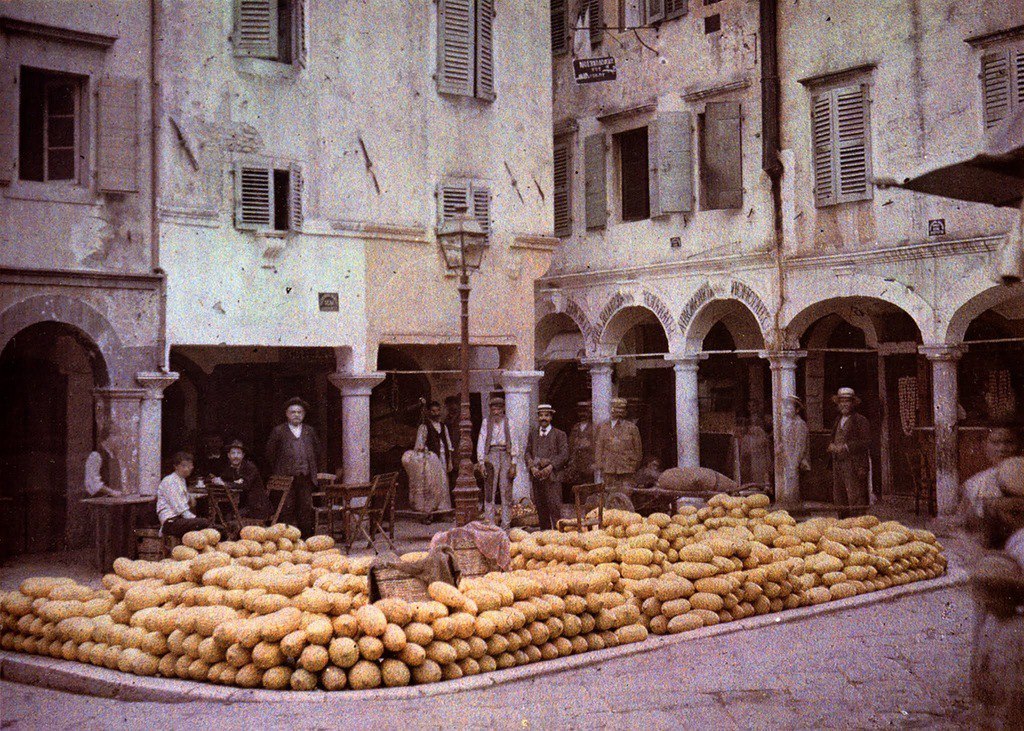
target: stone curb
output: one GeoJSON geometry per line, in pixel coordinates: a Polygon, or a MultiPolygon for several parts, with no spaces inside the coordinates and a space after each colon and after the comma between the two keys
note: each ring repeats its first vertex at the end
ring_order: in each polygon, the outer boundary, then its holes
{"type": "MultiPolygon", "coordinates": [[[[463,678],[426,685],[356,691],[347,690],[329,694],[332,701],[402,700],[453,694],[490,687],[523,679],[531,679],[598,664],[617,658],[647,653],[668,646],[746,630],[804,620],[872,604],[895,601],[908,596],[951,588],[965,584],[969,577],[963,569],[951,566],[944,576],[812,606],[796,608],[775,614],[759,615],[675,635],[651,636],[646,641],[463,678]]],[[[80,663],[39,656],[0,652],[0,679],[54,690],[131,702],[180,703],[199,701],[223,703],[257,702],[322,703],[326,698],[324,691],[277,691],[228,687],[183,680],[136,676],[80,663]]]]}

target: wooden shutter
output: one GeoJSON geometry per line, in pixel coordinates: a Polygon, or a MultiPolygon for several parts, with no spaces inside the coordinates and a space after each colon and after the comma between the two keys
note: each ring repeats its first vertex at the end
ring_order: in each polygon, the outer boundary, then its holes
{"type": "Polygon", "coordinates": [[[870,199],[873,192],[870,167],[867,89],[866,85],[857,85],[834,90],[834,102],[836,125],[836,158],[838,173],[838,191],[837,202],[843,202],[870,199]]]}
{"type": "Polygon", "coordinates": [[[491,231],[491,198],[489,186],[483,183],[475,182],[470,186],[471,191],[472,205],[472,213],[484,231],[487,235],[487,242],[490,243],[491,231]]]}
{"type": "Polygon", "coordinates": [[[585,0],[588,9],[590,44],[593,49],[599,46],[603,39],[604,29],[603,6],[603,0],[585,0]]]}
{"type": "Polygon", "coordinates": [[[812,152],[815,199],[818,207],[835,203],[836,192],[835,171],[833,163],[834,145],[832,127],[832,92],[822,92],[812,96],[812,152]]]}
{"type": "Polygon", "coordinates": [[[604,228],[607,220],[606,179],[606,160],[605,137],[603,133],[586,136],[584,143],[585,221],[587,229],[604,228]]]}
{"type": "Polygon", "coordinates": [[[741,207],[743,198],[742,181],[741,104],[734,102],[709,102],[706,106],[703,129],[701,178],[703,189],[703,207],[707,209],[728,209],[741,207]]]}
{"type": "Polygon", "coordinates": [[[494,0],[477,0],[476,19],[476,97],[490,101],[495,98],[494,83],[493,23],[494,11],[494,0]]]}
{"type": "Polygon", "coordinates": [[[294,54],[296,61],[301,67],[305,67],[307,62],[306,33],[306,0],[294,0],[293,21],[294,54]]]}
{"type": "Polygon", "coordinates": [[[665,0],[646,0],[647,4],[647,15],[646,19],[647,23],[653,23],[661,21],[665,19],[665,0]]]}
{"type": "Polygon", "coordinates": [[[470,199],[470,186],[467,180],[448,180],[439,184],[437,193],[438,207],[438,226],[443,225],[445,221],[455,215],[461,210],[472,210],[472,203],[470,199]]]}
{"type": "Polygon", "coordinates": [[[273,221],[274,201],[273,169],[266,167],[238,164],[236,168],[235,180],[236,188],[236,202],[235,224],[238,229],[247,230],[266,229],[271,227],[273,221]]]}
{"type": "Polygon", "coordinates": [[[289,171],[289,229],[293,231],[301,231],[304,220],[304,185],[303,172],[301,166],[297,165],[291,165],[289,171]]]}
{"type": "Polygon", "coordinates": [[[1009,115],[1011,96],[1011,69],[1009,53],[1004,49],[984,54],[981,61],[981,80],[983,100],[984,123],[985,129],[990,129],[1009,115]]]}
{"type": "Polygon", "coordinates": [[[1024,105],[1024,45],[1010,52],[1014,76],[1013,91],[1015,92],[1014,97],[1014,109],[1018,109],[1024,105]]]}
{"type": "Polygon", "coordinates": [[[238,56],[255,57],[273,59],[278,57],[278,33],[277,0],[235,0],[236,17],[235,24],[234,53],[238,56]]]}
{"type": "Polygon", "coordinates": [[[138,144],[137,124],[138,86],[136,81],[131,79],[103,79],[98,86],[98,149],[97,153],[98,187],[103,192],[136,192],[138,188],[137,180],[138,144]]]}
{"type": "Polygon", "coordinates": [[[685,16],[688,12],[688,0],[664,0],[664,17],[666,20],[685,16]]]}
{"type": "Polygon", "coordinates": [[[554,183],[553,194],[554,216],[554,235],[560,237],[567,237],[572,235],[572,212],[571,207],[572,171],[571,140],[564,138],[554,142],[554,183]]]}
{"type": "Polygon", "coordinates": [[[551,38],[552,54],[555,55],[566,53],[568,49],[568,38],[566,26],[566,0],[551,0],[550,6],[551,28],[551,38]]]}
{"type": "Polygon", "coordinates": [[[648,127],[650,200],[651,217],[677,212],[689,212],[693,210],[693,166],[691,116],[689,112],[667,112],[659,115],[648,127]]]}
{"type": "Polygon", "coordinates": [[[443,93],[474,96],[474,77],[476,53],[475,48],[475,0],[438,0],[438,61],[437,82],[439,92],[443,93]]]}
{"type": "Polygon", "coordinates": [[[0,79],[0,186],[7,186],[15,179],[17,172],[19,117],[18,72],[12,68],[6,68],[0,79]]]}

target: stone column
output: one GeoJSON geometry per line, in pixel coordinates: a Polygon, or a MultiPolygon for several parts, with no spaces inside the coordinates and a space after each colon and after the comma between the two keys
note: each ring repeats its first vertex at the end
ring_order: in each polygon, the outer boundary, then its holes
{"type": "Polygon", "coordinates": [[[932,363],[932,397],[935,440],[936,497],[939,516],[953,514],[957,509],[959,485],[957,433],[958,403],[958,362],[963,350],[957,346],[937,345],[922,345],[918,351],[932,363]]]}
{"type": "Polygon", "coordinates": [[[613,360],[609,358],[589,358],[581,360],[581,364],[589,368],[591,380],[593,422],[595,426],[610,419],[610,404],[612,396],[612,382],[613,360]]]}
{"type": "Polygon", "coordinates": [[[801,503],[799,481],[799,467],[791,463],[782,437],[782,426],[784,422],[785,404],[787,398],[796,395],[796,374],[797,360],[807,355],[805,351],[769,351],[761,354],[769,361],[772,384],[772,413],[774,464],[774,475],[776,498],[776,504],[781,508],[792,508],[799,507],[801,503]]]}
{"type": "Polygon", "coordinates": [[[535,422],[535,415],[531,410],[533,396],[543,375],[543,371],[502,371],[501,382],[504,390],[506,402],[506,415],[515,441],[518,447],[517,472],[513,485],[514,498],[518,500],[531,495],[531,484],[523,458],[528,432],[535,422]]]}
{"type": "Polygon", "coordinates": [[[340,390],[342,401],[342,453],[345,483],[359,483],[368,482],[371,476],[370,463],[370,396],[373,388],[384,380],[384,373],[372,372],[360,374],[334,373],[328,376],[330,382],[340,390]]]}
{"type": "Polygon", "coordinates": [[[674,364],[675,378],[675,400],[677,452],[677,464],[681,467],[700,467],[700,434],[698,388],[698,373],[700,361],[706,359],[707,355],[694,355],[690,356],[669,354],[664,358],[674,364]]]}
{"type": "Polygon", "coordinates": [[[110,487],[127,495],[140,493],[140,437],[141,405],[148,392],[142,388],[101,387],[93,390],[97,424],[103,448],[109,453],[108,476],[110,487]],[[102,436],[105,430],[107,434],[105,441],[102,436]]]}
{"type": "Polygon", "coordinates": [[[162,407],[163,391],[178,379],[178,373],[154,371],[136,373],[136,380],[144,389],[140,410],[139,435],[139,493],[146,495],[155,495],[161,476],[161,458],[162,454],[161,439],[162,407]]]}

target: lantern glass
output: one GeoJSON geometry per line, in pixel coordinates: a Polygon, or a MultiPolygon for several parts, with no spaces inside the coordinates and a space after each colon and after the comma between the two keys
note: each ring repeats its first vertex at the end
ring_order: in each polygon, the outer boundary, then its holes
{"type": "Polygon", "coordinates": [[[447,268],[454,271],[475,270],[481,266],[484,252],[487,246],[487,235],[475,217],[463,210],[446,220],[436,233],[447,268]]]}

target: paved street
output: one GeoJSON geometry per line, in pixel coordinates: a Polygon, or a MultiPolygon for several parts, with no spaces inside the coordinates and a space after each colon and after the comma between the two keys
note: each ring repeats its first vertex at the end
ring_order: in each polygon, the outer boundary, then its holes
{"type": "Polygon", "coordinates": [[[774,626],[678,644],[645,653],[530,681],[511,682],[491,689],[394,702],[350,702],[341,694],[326,697],[325,703],[235,704],[148,704],[82,697],[2,682],[2,728],[6,729],[59,729],[144,728],[148,729],[349,728],[612,728],[674,729],[961,728],[976,725],[981,709],[971,709],[967,686],[972,602],[963,589],[952,588],[774,626]]]}

